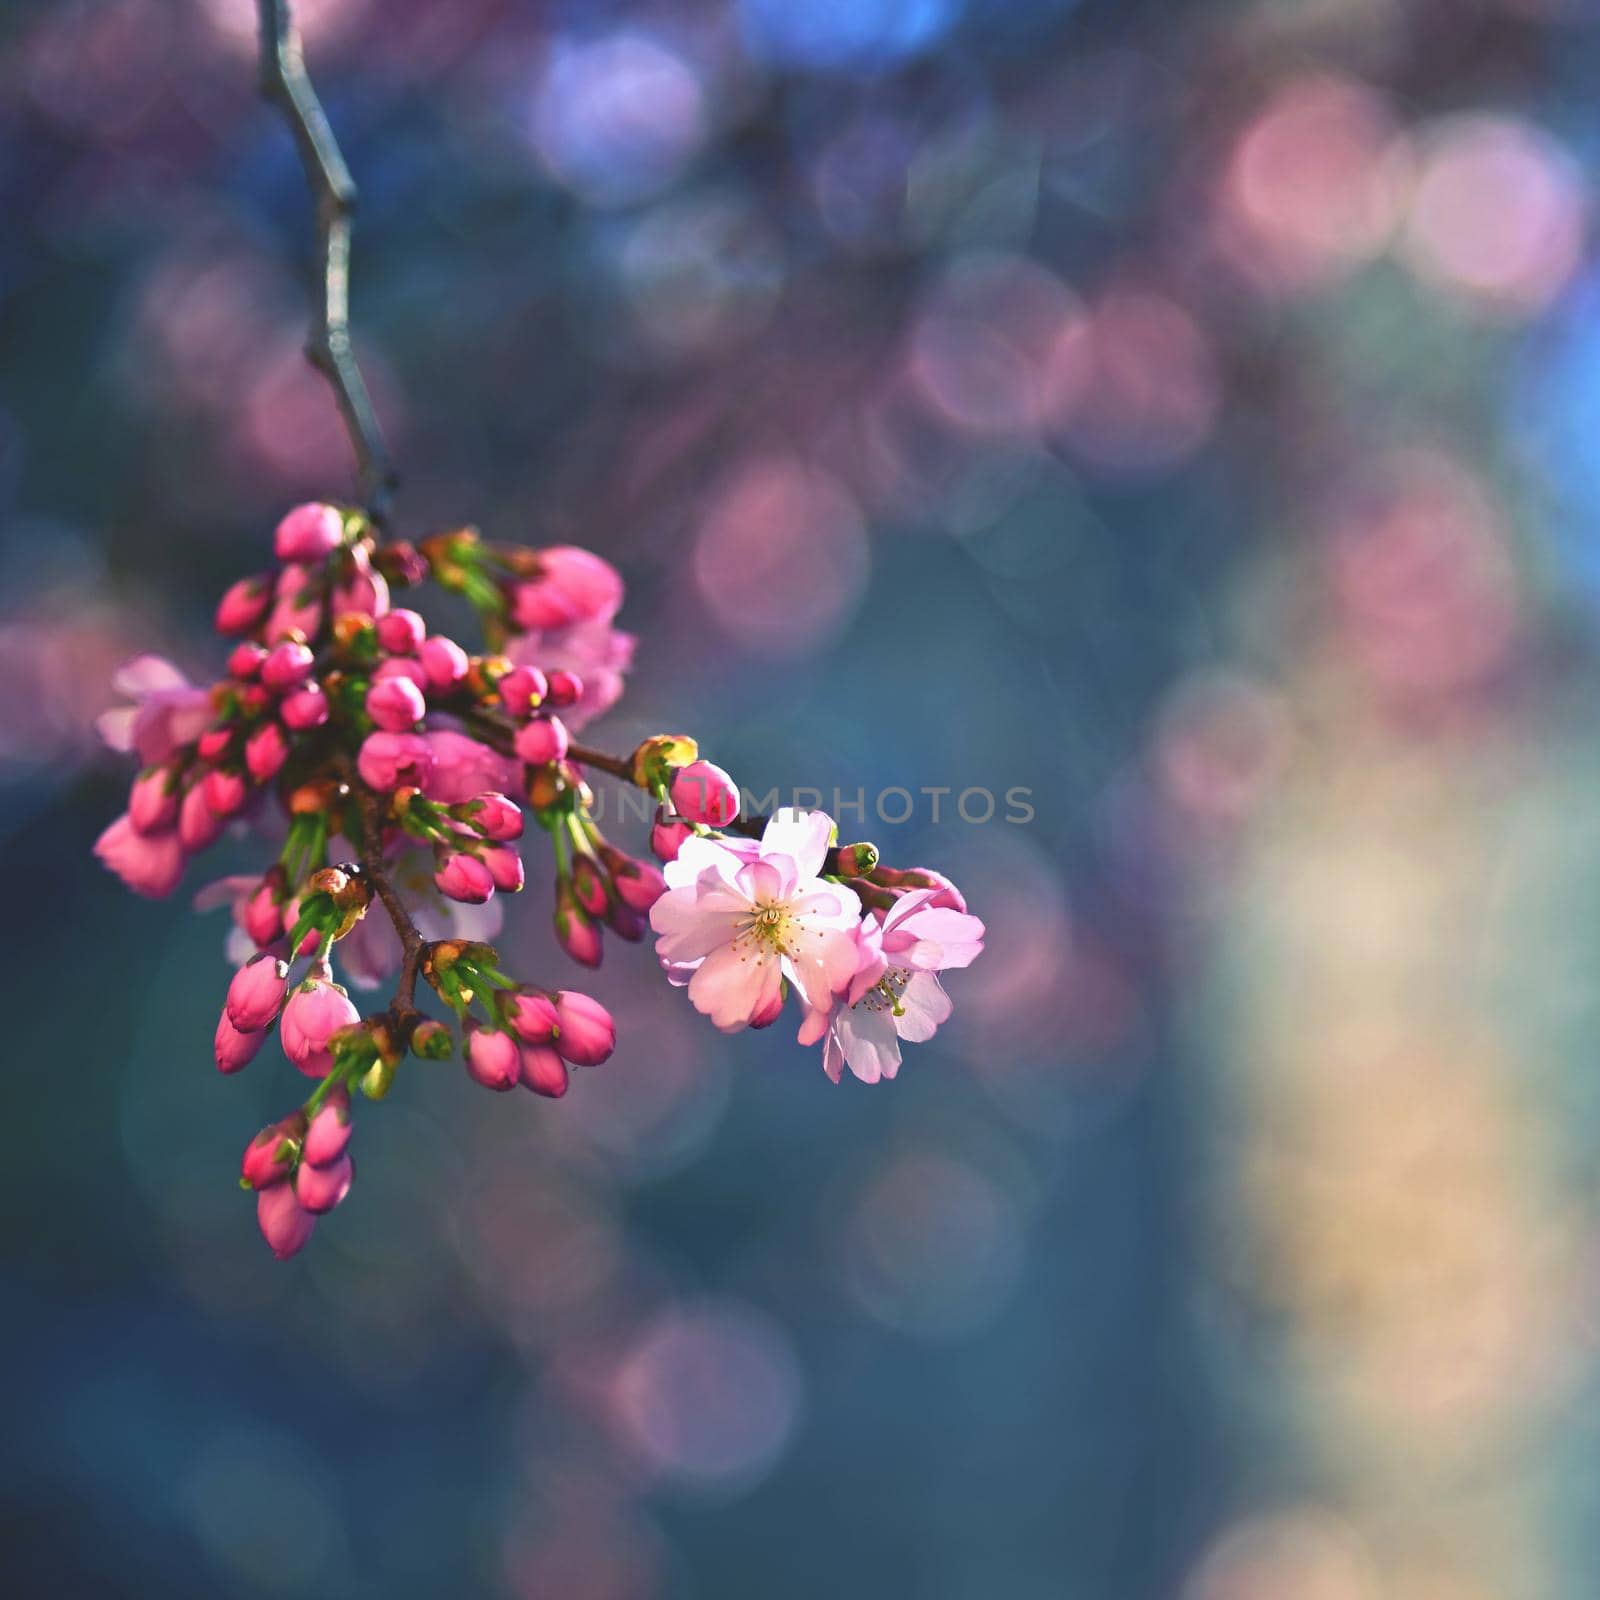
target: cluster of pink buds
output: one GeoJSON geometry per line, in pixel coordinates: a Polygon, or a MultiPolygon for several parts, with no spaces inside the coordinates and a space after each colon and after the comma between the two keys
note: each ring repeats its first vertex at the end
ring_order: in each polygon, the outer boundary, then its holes
{"type": "Polygon", "coordinates": [[[721,1029],[772,1023],[792,986],[802,1002],[801,1040],[824,1041],[824,1066],[836,1080],[843,1063],[868,1082],[895,1073],[900,1041],[927,1038],[950,1011],[937,972],[969,963],[981,948],[983,927],[937,873],[884,868],[871,844],[840,846],[821,812],[742,818],[738,786],[683,736],[654,736],[624,758],[586,749],[575,736],[620,696],[633,642],[614,625],[624,591],[618,573],[590,551],[497,546],[462,528],[413,543],[385,540],[362,512],[311,503],[291,510],[275,531],[276,568],[237,582],[218,605],[216,629],[234,642],[220,680],[198,688],[158,656],[130,662],[114,684],[130,702],[101,719],[106,742],[140,759],[125,813],[101,834],[96,854],[136,892],[161,897],[176,890],[188,860],[229,832],[258,853],[259,866],[202,888],[196,904],[231,906],[234,972],[216,1028],[213,1058],[225,1074],[245,1068],[276,1029],[283,1056],[315,1085],[301,1107],[261,1132],[245,1151],[242,1184],[256,1192],[260,1231],[280,1258],[294,1254],[351,1189],[350,1133],[354,1098],[383,1099],[404,1060],[461,1057],[475,1083],[561,1098],[573,1067],[600,1065],[617,1044],[611,1016],[586,994],[509,977],[492,943],[503,897],[524,888],[526,838],[549,836],[554,925],[561,948],[584,967],[601,964],[604,929],[633,942],[653,928],[664,972],[721,1029]],[[592,770],[644,789],[659,807],[648,845],[665,870],[606,839],[593,816],[592,770]],[[475,652],[390,597],[399,589],[423,597],[431,586],[465,598],[477,615],[484,647],[475,652]],[[393,996],[365,1013],[349,995],[394,976],[393,996]],[[420,1008],[430,991],[454,1026],[420,1008]]]}

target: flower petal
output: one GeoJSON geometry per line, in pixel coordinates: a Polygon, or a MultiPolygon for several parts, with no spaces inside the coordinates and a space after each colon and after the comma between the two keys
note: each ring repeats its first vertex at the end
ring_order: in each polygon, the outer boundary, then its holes
{"type": "Polygon", "coordinates": [[[763,855],[784,855],[793,859],[798,879],[815,879],[820,872],[833,835],[833,819],[821,810],[803,810],[787,807],[775,811],[763,831],[760,848],[763,855]]]}
{"type": "Polygon", "coordinates": [[[156,693],[189,688],[189,682],[181,670],[167,658],[148,652],[131,659],[118,668],[111,679],[112,687],[117,693],[139,701],[156,693]]]}
{"type": "Polygon", "coordinates": [[[899,1037],[910,1042],[925,1042],[933,1037],[937,1029],[951,1014],[953,1008],[949,996],[932,972],[916,972],[909,980],[900,998],[900,1014],[892,1017],[899,1037]]]}
{"type": "Polygon", "coordinates": [[[137,708],[130,706],[124,706],[111,709],[101,714],[96,720],[96,729],[101,739],[111,750],[121,753],[132,751],[137,708]]]}
{"type": "Polygon", "coordinates": [[[868,1084],[895,1077],[900,1064],[901,1052],[892,1014],[885,1010],[847,1010],[839,1014],[835,1028],[845,1059],[853,1074],[861,1081],[868,1084]]]}
{"type": "Polygon", "coordinates": [[[690,980],[687,990],[691,1003],[720,1029],[731,1031],[747,1026],[752,1018],[768,1006],[777,993],[782,976],[780,962],[768,957],[741,957],[730,945],[724,945],[707,956],[690,980]]]}

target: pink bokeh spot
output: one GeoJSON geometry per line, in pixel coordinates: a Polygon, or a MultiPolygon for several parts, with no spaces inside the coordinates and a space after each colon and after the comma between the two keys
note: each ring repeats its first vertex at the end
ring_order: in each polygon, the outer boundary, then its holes
{"type": "Polygon", "coordinates": [[[837,480],[791,456],[766,456],[747,461],[713,492],[694,543],[693,572],[702,601],[722,631],[754,654],[778,658],[805,654],[835,637],[853,614],[866,583],[869,559],[862,514],[853,496],[837,480]]]}

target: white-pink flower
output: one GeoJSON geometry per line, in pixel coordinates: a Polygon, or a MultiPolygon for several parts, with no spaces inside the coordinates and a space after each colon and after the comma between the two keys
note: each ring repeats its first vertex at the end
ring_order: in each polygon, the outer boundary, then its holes
{"type": "Polygon", "coordinates": [[[938,971],[968,966],[982,951],[985,928],[980,919],[942,904],[941,890],[922,889],[902,894],[886,914],[867,912],[856,930],[856,966],[846,994],[828,1008],[809,1008],[798,1037],[803,1044],[824,1040],[823,1069],[837,1083],[846,1064],[857,1078],[868,1084],[895,1077],[901,1063],[901,1041],[926,1042],[951,1013],[951,1003],[937,976],[938,971]]]}
{"type": "Polygon", "coordinates": [[[669,889],[651,907],[650,922],[658,937],[657,954],[677,982],[687,979],[688,996],[696,1008],[724,1032],[771,1023],[781,1009],[784,980],[796,986],[809,1010],[826,1010],[856,970],[858,903],[853,893],[818,876],[834,830],[831,819],[822,812],[782,810],[769,821],[759,843],[694,837],[685,841],[664,874],[669,889]]]}
{"type": "Polygon", "coordinates": [[[163,657],[147,653],[129,661],[116,672],[111,683],[116,692],[132,700],[134,705],[112,708],[97,718],[97,728],[103,741],[114,751],[136,753],[142,765],[149,766],[166,760],[176,748],[197,738],[211,724],[214,714],[208,690],[190,684],[179,668],[163,657]]]}

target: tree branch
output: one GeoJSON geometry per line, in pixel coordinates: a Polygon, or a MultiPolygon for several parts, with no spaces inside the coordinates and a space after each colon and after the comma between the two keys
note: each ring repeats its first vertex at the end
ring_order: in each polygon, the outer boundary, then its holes
{"type": "Polygon", "coordinates": [[[381,526],[387,518],[396,477],[383,434],[351,346],[348,319],[351,220],[358,193],[305,68],[299,36],[286,0],[259,0],[261,93],[280,106],[293,133],[315,202],[320,279],[306,351],[309,361],[329,380],[356,457],[362,500],[371,520],[381,526]]]}
{"type": "Polygon", "coordinates": [[[346,758],[341,763],[350,793],[354,798],[361,817],[360,863],[363,875],[392,922],[402,948],[402,958],[396,990],[386,1011],[396,1044],[404,1049],[422,1016],[415,1006],[416,980],[429,948],[390,877],[383,858],[383,826],[377,797],[362,783],[346,758]]]}

